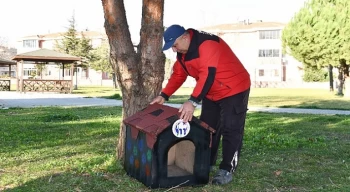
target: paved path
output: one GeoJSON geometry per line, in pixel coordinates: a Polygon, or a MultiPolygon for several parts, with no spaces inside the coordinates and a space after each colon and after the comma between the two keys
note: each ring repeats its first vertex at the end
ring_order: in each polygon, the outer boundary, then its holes
{"type": "MultiPolygon", "coordinates": [[[[119,100],[96,98],[86,98],[82,95],[68,94],[53,94],[47,93],[43,94],[39,93],[28,93],[22,94],[15,92],[0,92],[0,109],[7,109],[13,107],[21,107],[25,108],[32,107],[58,106],[68,107],[71,106],[121,106],[122,102],[119,100]]],[[[253,107],[249,107],[249,111],[255,111],[275,113],[290,113],[313,114],[326,114],[333,115],[337,114],[342,115],[350,115],[350,111],[342,110],[331,110],[309,109],[291,108],[253,107]]],[[[180,107],[180,104],[166,104],[174,107],[180,107]]]]}
{"type": "Polygon", "coordinates": [[[122,102],[117,100],[97,98],[85,98],[84,96],[72,94],[66,94],[44,93],[46,94],[38,93],[28,93],[22,94],[15,92],[0,92],[0,108],[21,107],[25,108],[29,107],[62,106],[68,107],[69,106],[118,106],[122,105],[122,102]]]}

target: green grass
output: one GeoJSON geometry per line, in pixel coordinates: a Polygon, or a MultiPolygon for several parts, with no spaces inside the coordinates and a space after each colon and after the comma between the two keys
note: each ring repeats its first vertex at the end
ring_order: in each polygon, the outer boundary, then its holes
{"type": "Polygon", "coordinates": [[[335,109],[350,110],[350,97],[343,97],[335,95],[335,92],[330,92],[325,89],[275,89],[271,88],[267,89],[263,88],[256,88],[251,90],[251,93],[249,103],[250,106],[278,107],[288,107],[301,108],[324,109],[335,109]]]}
{"type": "MultiPolygon", "coordinates": [[[[249,106],[260,107],[269,107],[292,108],[300,108],[323,109],[331,109],[350,110],[350,98],[342,97],[335,95],[335,92],[330,92],[325,89],[298,89],[276,88],[252,88],[251,91],[249,101],[249,106]]],[[[174,103],[182,103],[188,99],[191,93],[192,89],[186,88],[181,88],[170,98],[169,102],[174,103]]]]}
{"type": "MultiPolygon", "coordinates": [[[[28,109],[16,108],[5,110],[0,110],[0,191],[14,192],[21,191],[25,192],[87,191],[99,192],[110,191],[151,191],[146,187],[134,179],[127,176],[120,163],[115,160],[115,150],[121,117],[121,107],[100,107],[58,108],[36,108],[28,109]]],[[[350,191],[350,120],[348,116],[334,116],[312,115],[258,113],[248,113],[244,142],[241,159],[238,169],[235,173],[233,182],[224,186],[214,186],[209,184],[201,187],[186,187],[170,190],[179,192],[188,191],[203,192],[232,191],[350,191]]],[[[165,191],[165,189],[160,189],[152,191],[165,191]]]]}
{"type": "Polygon", "coordinates": [[[121,99],[121,91],[118,89],[114,89],[113,87],[101,86],[79,86],[77,90],[73,90],[73,94],[77,94],[86,96],[87,97],[97,97],[115,99],[121,99]]]}
{"type": "MultiPolygon", "coordinates": [[[[252,88],[250,93],[249,106],[256,107],[268,107],[291,108],[298,108],[321,109],[329,109],[350,110],[350,97],[344,97],[335,95],[335,92],[330,92],[325,89],[297,89],[293,88],[289,89],[285,88],[252,88]]],[[[85,95],[88,97],[100,97],[112,99],[121,99],[121,94],[120,90],[115,90],[110,87],[100,87],[80,87],[79,90],[74,90],[73,94],[80,94],[85,95]]],[[[189,96],[192,92],[192,88],[181,88],[170,98],[169,103],[176,103],[181,104],[188,100],[189,96]]]]}

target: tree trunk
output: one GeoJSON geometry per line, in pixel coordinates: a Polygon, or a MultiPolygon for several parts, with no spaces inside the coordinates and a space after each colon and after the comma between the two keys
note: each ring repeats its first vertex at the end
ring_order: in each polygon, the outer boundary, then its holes
{"type": "Polygon", "coordinates": [[[349,80],[350,82],[349,71],[349,65],[346,65],[344,71],[344,95],[346,97],[350,97],[350,84],[349,80]]]}
{"type": "Polygon", "coordinates": [[[334,87],[333,83],[334,85],[333,74],[333,67],[330,63],[328,68],[329,70],[329,76],[330,90],[332,93],[334,91],[334,87]]]}
{"type": "MultiPolygon", "coordinates": [[[[149,102],[160,93],[162,87],[162,83],[164,79],[164,69],[165,57],[162,51],[162,36],[164,31],[163,22],[164,0],[143,0],[142,17],[142,22],[140,42],[136,52],[131,40],[126,17],[124,4],[122,0],[102,0],[103,10],[104,8],[105,26],[106,31],[109,41],[111,62],[116,75],[118,83],[122,93],[123,111],[123,115],[122,120],[148,106],[149,102]]],[[[121,122],[118,144],[117,145],[117,158],[122,159],[124,157],[126,126],[121,122]]]]}
{"type": "Polygon", "coordinates": [[[340,60],[340,65],[338,69],[339,69],[338,80],[339,82],[337,95],[344,95],[343,92],[344,86],[346,75],[345,76],[346,70],[346,61],[343,59],[340,60]]]}
{"type": "Polygon", "coordinates": [[[113,87],[115,89],[119,88],[118,87],[116,79],[116,75],[113,71],[112,75],[112,79],[113,87]]]}

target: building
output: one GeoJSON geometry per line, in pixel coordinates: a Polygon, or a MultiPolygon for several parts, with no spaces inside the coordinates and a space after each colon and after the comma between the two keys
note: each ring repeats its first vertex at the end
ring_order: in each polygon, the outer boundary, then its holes
{"type": "MultiPolygon", "coordinates": [[[[23,37],[18,40],[16,46],[18,54],[24,53],[37,50],[43,48],[54,50],[57,43],[64,39],[65,32],[60,32],[56,33],[42,34],[27,36],[23,37]]],[[[73,74],[70,74],[70,70],[68,69],[64,72],[65,74],[63,75],[65,79],[70,79],[71,75],[74,75],[75,84],[77,82],[77,84],[82,85],[108,85],[112,86],[112,77],[110,74],[99,71],[96,71],[90,68],[83,69],[85,68],[77,67],[77,75],[73,74]]],[[[82,38],[83,35],[86,38],[91,40],[91,44],[95,49],[99,46],[105,41],[107,40],[107,36],[104,32],[92,31],[79,31],[75,34],[77,38],[82,38]]],[[[39,78],[48,79],[61,79],[62,75],[59,69],[61,67],[57,65],[47,65],[47,66],[42,73],[44,74],[39,78]]],[[[33,65],[25,65],[24,72],[25,78],[36,78],[35,75],[37,70],[34,63],[33,65]]]]}
{"type": "MultiPolygon", "coordinates": [[[[252,83],[252,87],[286,87],[297,86],[302,83],[303,68],[301,63],[295,60],[292,56],[282,54],[282,40],[281,42],[282,31],[285,26],[283,23],[271,22],[263,22],[261,21],[251,22],[247,20],[241,22],[229,24],[224,24],[206,27],[199,29],[204,31],[218,35],[226,41],[246,67],[250,74],[252,83]]],[[[64,32],[60,33],[53,33],[41,35],[37,35],[22,37],[17,44],[17,52],[20,53],[31,51],[41,48],[54,49],[56,42],[64,39],[64,32]]],[[[82,85],[112,85],[111,75],[90,69],[86,70],[78,67],[77,81],[82,85]]],[[[107,37],[104,32],[90,31],[77,32],[78,39],[82,34],[87,38],[91,39],[91,43],[94,47],[98,47],[107,37]]],[[[53,71],[58,69],[46,69],[44,78],[56,78],[53,71]]],[[[195,86],[195,80],[189,77],[182,87],[191,87],[195,86]]],[[[34,64],[33,66],[26,68],[24,73],[29,77],[35,70],[34,64]]],[[[165,52],[168,58],[175,61],[176,53],[172,53],[172,49],[165,52]]],[[[68,69],[65,76],[71,78],[68,69]]],[[[163,85],[167,82],[166,78],[163,85]]]]}
{"type": "Polygon", "coordinates": [[[260,21],[252,22],[246,20],[238,23],[217,25],[203,28],[201,30],[218,35],[219,36],[226,41],[242,62],[250,74],[253,87],[266,87],[277,86],[284,84],[302,82],[302,64],[289,55],[284,55],[282,52],[282,40],[281,42],[282,31],[285,26],[283,23],[271,22],[264,22],[260,21]]]}
{"type": "MultiPolygon", "coordinates": [[[[252,83],[252,87],[288,87],[293,84],[302,82],[302,76],[303,72],[302,68],[302,64],[289,55],[284,55],[282,52],[282,40],[281,42],[282,31],[285,26],[283,23],[271,22],[263,22],[261,21],[251,22],[247,20],[236,23],[216,25],[202,28],[200,30],[214,34],[219,36],[225,40],[245,66],[248,71],[249,71],[252,83]]],[[[183,86],[187,87],[191,87],[195,85],[195,80],[192,78],[188,78],[183,86]]],[[[166,52],[167,57],[175,60],[176,54],[170,50],[166,52]]]]}

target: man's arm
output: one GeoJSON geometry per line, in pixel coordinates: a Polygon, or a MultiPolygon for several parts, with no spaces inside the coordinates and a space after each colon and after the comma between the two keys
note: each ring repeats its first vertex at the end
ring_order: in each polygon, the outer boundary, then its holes
{"type": "Polygon", "coordinates": [[[188,75],[187,75],[185,71],[181,65],[178,61],[176,61],[173,66],[173,71],[169,79],[167,84],[160,94],[165,100],[168,100],[171,95],[184,83],[188,75]]]}

